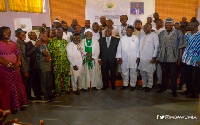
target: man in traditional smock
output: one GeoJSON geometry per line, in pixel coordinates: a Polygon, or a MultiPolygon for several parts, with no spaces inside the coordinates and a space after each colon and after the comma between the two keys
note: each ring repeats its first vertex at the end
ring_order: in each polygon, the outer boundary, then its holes
{"type": "Polygon", "coordinates": [[[144,92],[150,92],[153,85],[153,74],[156,68],[155,64],[157,55],[158,53],[159,41],[157,33],[151,32],[152,26],[150,23],[146,23],[144,26],[144,30],[145,34],[141,34],[140,37],[140,61],[138,69],[140,70],[140,73],[142,77],[142,80],[143,84],[141,89],[144,90],[146,91],[144,92]]]}
{"type": "Polygon", "coordinates": [[[70,91],[70,78],[69,74],[70,70],[70,64],[67,58],[67,54],[66,49],[65,49],[67,45],[67,41],[61,37],[63,37],[63,31],[60,27],[59,29],[56,29],[56,31],[57,37],[51,39],[48,44],[48,49],[49,51],[52,55],[53,63],[55,74],[55,91],[58,96],[60,95],[61,91],[61,77],[64,85],[64,89],[67,94],[72,94],[68,91],[70,91]]]}
{"type": "Polygon", "coordinates": [[[83,48],[80,47],[80,34],[76,33],[73,36],[73,41],[69,43],[68,44],[66,49],[67,51],[67,56],[70,63],[71,72],[70,73],[71,77],[72,89],[74,93],[78,95],[80,94],[79,89],[81,89],[81,81],[80,81],[81,79],[83,63],[83,48]]]}

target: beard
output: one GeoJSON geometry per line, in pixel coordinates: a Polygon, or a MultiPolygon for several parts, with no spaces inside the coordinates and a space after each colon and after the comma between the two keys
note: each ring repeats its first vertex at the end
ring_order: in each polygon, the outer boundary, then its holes
{"type": "Polygon", "coordinates": [[[87,37],[86,36],[87,40],[89,40],[93,37],[87,37]]]}

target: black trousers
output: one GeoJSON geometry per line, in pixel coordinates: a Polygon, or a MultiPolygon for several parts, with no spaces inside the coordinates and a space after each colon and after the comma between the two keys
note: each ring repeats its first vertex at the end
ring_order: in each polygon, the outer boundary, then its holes
{"type": "Polygon", "coordinates": [[[31,69],[29,77],[29,80],[33,88],[33,90],[35,97],[40,97],[41,95],[41,90],[40,75],[40,70],[38,69],[31,69]]]}
{"type": "Polygon", "coordinates": [[[25,88],[27,99],[27,100],[31,100],[31,83],[29,79],[30,78],[25,78],[23,73],[21,73],[23,83],[25,88]]]}
{"type": "Polygon", "coordinates": [[[103,87],[107,87],[109,82],[108,75],[109,77],[109,72],[110,70],[111,78],[110,80],[112,87],[115,87],[116,73],[116,63],[112,63],[106,62],[108,63],[102,63],[101,68],[102,77],[103,83],[103,87]]]}
{"type": "Polygon", "coordinates": [[[186,87],[187,91],[191,94],[199,94],[200,92],[200,67],[196,67],[194,66],[188,65],[184,63],[183,66],[184,78],[185,84],[186,82],[186,87]]]}
{"type": "Polygon", "coordinates": [[[52,76],[52,72],[51,71],[47,71],[45,72],[41,71],[40,73],[41,85],[45,100],[46,99],[50,99],[52,95],[52,85],[53,81],[52,76]]]}
{"type": "Polygon", "coordinates": [[[173,63],[169,62],[161,62],[160,65],[161,63],[162,75],[162,89],[167,89],[168,81],[168,74],[170,70],[171,78],[171,88],[172,92],[176,92],[177,90],[177,65],[174,61],[173,63]]]}

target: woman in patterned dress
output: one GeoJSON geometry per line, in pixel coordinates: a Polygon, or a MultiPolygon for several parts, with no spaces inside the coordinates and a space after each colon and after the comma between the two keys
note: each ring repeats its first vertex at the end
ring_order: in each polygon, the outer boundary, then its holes
{"type": "Polygon", "coordinates": [[[11,32],[9,27],[8,27],[2,26],[4,27],[0,27],[0,109],[6,110],[10,109],[11,111],[11,113],[16,114],[17,112],[17,108],[20,108],[20,110],[26,110],[26,109],[23,105],[27,104],[27,100],[24,86],[22,82],[22,80],[20,72],[21,56],[19,51],[17,48],[16,44],[12,41],[10,40],[11,32]]]}

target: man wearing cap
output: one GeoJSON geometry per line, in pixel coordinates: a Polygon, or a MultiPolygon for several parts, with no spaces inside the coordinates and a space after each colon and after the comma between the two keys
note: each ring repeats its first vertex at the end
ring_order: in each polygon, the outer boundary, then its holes
{"type": "Polygon", "coordinates": [[[60,28],[60,23],[58,19],[57,19],[55,20],[54,20],[53,24],[55,29],[60,28]]]}
{"type": "Polygon", "coordinates": [[[55,91],[58,97],[61,93],[61,78],[62,78],[64,85],[64,89],[67,94],[71,94],[70,89],[70,78],[69,74],[70,70],[70,64],[67,58],[67,54],[66,49],[65,49],[67,45],[67,41],[61,37],[63,37],[63,32],[62,28],[58,28],[57,30],[56,28],[56,37],[51,39],[48,44],[48,49],[49,51],[52,55],[53,64],[54,68],[55,76],[55,91]]]}
{"type": "Polygon", "coordinates": [[[56,29],[54,28],[53,27],[50,31],[50,38],[55,38],[56,36],[56,29]]]}
{"type": "Polygon", "coordinates": [[[93,40],[92,37],[92,31],[91,29],[87,29],[86,28],[85,33],[86,38],[81,41],[81,46],[84,50],[85,59],[84,70],[84,75],[82,77],[82,85],[83,89],[88,89],[89,86],[90,88],[90,81],[91,83],[91,87],[93,87],[95,89],[101,89],[102,87],[102,80],[100,67],[98,61],[100,51],[99,46],[99,42],[97,40],[93,40]]]}
{"type": "Polygon", "coordinates": [[[29,60],[30,61],[29,57],[26,56],[25,50],[25,46],[26,34],[27,32],[22,30],[21,28],[17,28],[19,29],[15,30],[15,35],[17,38],[17,40],[16,44],[18,48],[21,53],[22,59],[20,68],[23,82],[24,84],[27,96],[27,100],[32,100],[31,93],[31,85],[29,79],[29,62],[30,64],[29,60]]]}
{"type": "Polygon", "coordinates": [[[137,64],[138,64],[140,59],[139,58],[139,48],[140,48],[139,44],[139,40],[137,36],[133,35],[132,36],[134,29],[132,26],[128,26],[126,30],[126,36],[122,37],[120,40],[117,50],[116,58],[117,58],[119,64],[121,64],[122,73],[123,83],[123,87],[120,89],[123,90],[128,88],[129,75],[130,77],[130,81],[131,91],[134,91],[135,89],[136,84],[137,80],[137,64]]]}
{"type": "Polygon", "coordinates": [[[177,92],[177,64],[180,65],[181,61],[183,48],[187,47],[187,43],[185,39],[184,40],[184,35],[179,30],[173,29],[173,24],[174,20],[171,18],[167,18],[165,22],[165,30],[160,33],[159,38],[160,45],[159,46],[159,53],[157,59],[160,62],[162,71],[162,83],[161,88],[158,92],[157,90],[158,93],[165,91],[166,91],[168,83],[168,72],[170,69],[171,79],[171,84],[172,94],[175,98],[176,97],[178,96],[176,90],[177,92]]]}
{"type": "Polygon", "coordinates": [[[174,28],[178,30],[179,30],[180,24],[181,23],[177,22],[174,24],[174,28]]]}
{"type": "Polygon", "coordinates": [[[84,57],[83,48],[81,48],[80,43],[80,34],[76,33],[73,36],[73,42],[68,43],[67,48],[66,46],[67,56],[70,63],[71,73],[70,71],[72,85],[72,89],[74,93],[78,95],[80,94],[79,89],[81,89],[81,76],[83,71],[82,70],[84,57]]]}

